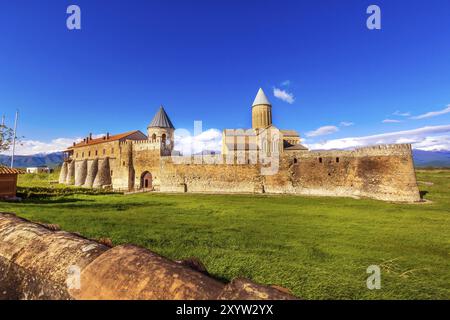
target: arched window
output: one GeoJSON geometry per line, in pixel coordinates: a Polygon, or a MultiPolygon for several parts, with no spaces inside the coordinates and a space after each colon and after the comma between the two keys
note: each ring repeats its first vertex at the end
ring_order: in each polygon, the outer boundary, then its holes
{"type": "Polygon", "coordinates": [[[156,140],[156,136],[155,132],[152,136],[152,141],[154,142],[156,140]]]}
{"type": "Polygon", "coordinates": [[[166,134],[162,134],[162,143],[166,143],[166,134]]]}

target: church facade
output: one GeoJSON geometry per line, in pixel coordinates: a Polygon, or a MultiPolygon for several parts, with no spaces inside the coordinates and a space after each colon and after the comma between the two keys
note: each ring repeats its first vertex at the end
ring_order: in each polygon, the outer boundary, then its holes
{"type": "Polygon", "coordinates": [[[162,105],[148,126],[146,135],[138,130],[95,138],[90,135],[80,142],[75,143],[66,150],[66,158],[62,166],[59,183],[94,188],[109,188],[125,191],[197,192],[218,193],[256,193],[367,197],[389,201],[420,201],[412,158],[411,145],[407,144],[387,145],[380,145],[350,150],[311,151],[301,144],[300,135],[294,130],[278,129],[272,122],[272,106],[261,88],[251,106],[252,118],[252,129],[224,129],[222,136],[222,154],[182,156],[174,150],[174,138],[175,128],[162,105]]]}

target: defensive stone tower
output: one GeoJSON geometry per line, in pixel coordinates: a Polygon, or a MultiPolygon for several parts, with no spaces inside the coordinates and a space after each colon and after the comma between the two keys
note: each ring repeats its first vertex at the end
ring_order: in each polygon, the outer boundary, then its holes
{"type": "Polygon", "coordinates": [[[75,168],[75,161],[71,160],[67,165],[67,174],[65,183],[69,185],[70,185],[74,184],[75,168]]]}
{"type": "Polygon", "coordinates": [[[86,179],[87,173],[87,161],[85,158],[84,160],[76,162],[75,165],[75,184],[76,186],[80,186],[84,185],[86,179]]]}
{"type": "Polygon", "coordinates": [[[269,127],[272,123],[272,106],[261,87],[256,96],[252,106],[252,129],[261,129],[269,127]]]}
{"type": "Polygon", "coordinates": [[[112,182],[111,181],[109,158],[107,157],[104,159],[99,159],[98,162],[98,169],[97,174],[93,182],[93,187],[95,188],[99,188],[105,186],[110,186],[112,182]]]}
{"type": "Polygon", "coordinates": [[[174,144],[174,132],[175,128],[172,123],[170,119],[165,111],[163,106],[161,105],[158,111],[152,120],[147,129],[148,135],[148,139],[152,142],[161,142],[162,145],[167,148],[168,147],[172,152],[174,144]]]}
{"type": "Polygon", "coordinates": [[[61,168],[59,179],[59,183],[64,184],[62,183],[66,183],[66,179],[68,171],[68,165],[66,161],[64,161],[61,168]]]}
{"type": "Polygon", "coordinates": [[[94,158],[96,159],[90,160],[87,163],[87,173],[84,185],[83,186],[88,188],[92,188],[93,186],[94,181],[98,171],[98,158],[94,158]]]}

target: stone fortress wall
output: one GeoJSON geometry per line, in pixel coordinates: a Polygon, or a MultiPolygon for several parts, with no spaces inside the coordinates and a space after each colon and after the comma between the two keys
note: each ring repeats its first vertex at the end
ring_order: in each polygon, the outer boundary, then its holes
{"type": "Polygon", "coordinates": [[[175,164],[171,158],[161,158],[160,175],[161,191],[188,192],[257,193],[292,194],[335,196],[360,196],[389,201],[420,201],[420,194],[417,186],[410,144],[400,145],[383,145],[358,149],[349,151],[304,151],[286,154],[282,154],[277,173],[273,175],[261,175],[262,164],[204,164],[218,159],[218,157],[203,157],[204,162],[196,165],[193,159],[190,164],[175,164]]]}
{"type": "Polygon", "coordinates": [[[293,193],[317,195],[338,196],[360,196],[389,201],[404,201],[411,202],[420,201],[420,194],[417,185],[412,156],[411,144],[400,144],[398,145],[382,145],[347,151],[322,151],[318,152],[310,151],[297,154],[292,157],[286,157],[283,161],[283,169],[276,175],[266,177],[267,192],[277,192],[280,183],[293,193]]]}
{"type": "Polygon", "coordinates": [[[146,168],[150,167],[152,173],[159,169],[159,163],[161,156],[166,156],[170,155],[170,148],[161,145],[161,141],[143,140],[126,140],[124,141],[105,142],[106,146],[102,145],[86,146],[76,152],[74,156],[63,163],[59,178],[59,183],[91,188],[113,187],[117,190],[132,190],[140,187],[140,176],[135,174],[135,172],[144,172],[146,168]],[[100,153],[98,150],[107,150],[100,153]]]}
{"type": "Polygon", "coordinates": [[[139,131],[133,131],[118,135],[92,139],[92,135],[68,149],[70,156],[61,169],[60,182],[85,187],[111,187],[117,190],[152,190],[166,192],[247,193],[295,194],[335,196],[366,197],[389,201],[421,201],[413,165],[411,145],[407,144],[373,146],[351,150],[309,151],[301,142],[299,134],[294,130],[280,130],[272,124],[272,107],[264,91],[260,88],[252,106],[252,128],[247,130],[239,129],[224,130],[222,137],[223,146],[221,155],[196,156],[188,157],[172,156],[175,128],[162,105],[147,128],[147,136],[139,131]],[[273,173],[267,174],[271,167],[276,169],[273,173]]]}
{"type": "Polygon", "coordinates": [[[420,201],[420,196],[416,181],[412,158],[411,144],[382,145],[351,150],[316,151],[300,151],[280,154],[279,170],[273,175],[262,175],[263,165],[249,161],[248,155],[242,159],[234,158],[231,164],[229,155],[179,157],[161,156],[158,148],[153,148],[152,143],[141,141],[127,141],[119,143],[117,158],[106,158],[87,159],[65,163],[61,171],[60,182],[74,181],[76,186],[97,187],[111,186],[115,189],[131,191],[142,189],[141,179],[144,173],[150,173],[153,180],[153,189],[162,192],[249,193],[290,194],[333,196],[366,197],[388,201],[420,201]]]}

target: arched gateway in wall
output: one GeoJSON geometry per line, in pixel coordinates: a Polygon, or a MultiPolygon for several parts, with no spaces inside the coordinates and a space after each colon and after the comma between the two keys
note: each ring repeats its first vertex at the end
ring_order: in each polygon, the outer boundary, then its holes
{"type": "Polygon", "coordinates": [[[141,175],[141,180],[140,189],[151,190],[152,188],[152,176],[150,172],[146,171],[141,175]]]}

